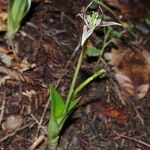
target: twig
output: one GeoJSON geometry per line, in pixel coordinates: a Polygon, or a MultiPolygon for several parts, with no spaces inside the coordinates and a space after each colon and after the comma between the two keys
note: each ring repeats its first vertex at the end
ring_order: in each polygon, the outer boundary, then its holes
{"type": "Polygon", "coordinates": [[[67,17],[65,18],[69,20],[67,21],[70,21],[72,24],[73,25],[76,27],[77,30],[76,24],[74,20],[64,12],[63,13],[63,17],[67,17]]]}
{"type": "Polygon", "coordinates": [[[46,130],[41,126],[39,121],[35,118],[35,117],[32,113],[30,114],[31,116],[38,125],[44,132],[46,134],[47,134],[46,130]]]}
{"type": "Polygon", "coordinates": [[[3,119],[4,113],[6,101],[6,91],[4,91],[3,96],[3,100],[1,108],[0,119],[0,126],[3,119]]]}
{"type": "Polygon", "coordinates": [[[143,145],[150,148],[150,144],[147,143],[143,141],[139,140],[135,138],[130,137],[123,134],[120,134],[116,132],[114,132],[117,136],[121,138],[125,138],[131,140],[135,142],[143,145]]]}
{"type": "Polygon", "coordinates": [[[50,103],[50,99],[49,98],[45,106],[44,110],[42,114],[42,116],[40,120],[38,128],[36,137],[38,137],[39,132],[42,125],[45,114],[48,108],[50,103]]]}
{"type": "Polygon", "coordinates": [[[133,108],[136,113],[136,114],[142,125],[144,125],[144,120],[141,116],[135,105],[133,101],[131,99],[130,103],[131,103],[133,108]]]}
{"type": "Polygon", "coordinates": [[[45,141],[45,137],[46,136],[42,135],[38,137],[39,138],[35,140],[37,141],[33,141],[35,142],[29,147],[29,150],[35,150],[38,145],[42,142],[43,142],[44,139],[45,141]]]}

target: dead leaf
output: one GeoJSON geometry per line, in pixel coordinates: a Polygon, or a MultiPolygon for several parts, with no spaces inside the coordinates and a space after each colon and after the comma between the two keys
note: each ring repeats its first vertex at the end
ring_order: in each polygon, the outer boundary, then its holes
{"type": "Polygon", "coordinates": [[[6,31],[6,24],[7,14],[8,0],[1,0],[0,3],[0,31],[6,31]]]}
{"type": "Polygon", "coordinates": [[[149,88],[150,74],[150,53],[145,50],[142,50],[142,51],[129,48],[122,45],[118,50],[114,50],[114,48],[111,53],[105,53],[104,56],[109,62],[112,65],[115,72],[115,77],[121,87],[131,95],[135,96],[140,99],[142,99],[147,93],[149,88]]]}
{"type": "Polygon", "coordinates": [[[7,67],[3,65],[0,65],[0,73],[2,73],[7,75],[11,77],[11,78],[16,80],[19,81],[25,82],[31,84],[35,84],[36,79],[37,81],[36,77],[30,74],[26,73],[21,73],[20,71],[13,69],[7,67]]]}
{"type": "Polygon", "coordinates": [[[117,123],[121,125],[124,124],[126,123],[124,122],[126,122],[128,118],[126,114],[118,109],[114,106],[108,103],[102,102],[98,102],[94,104],[93,104],[91,108],[92,108],[91,111],[97,114],[103,121],[107,123],[107,121],[109,118],[114,119],[115,119],[117,123]]]}
{"type": "Polygon", "coordinates": [[[23,72],[36,67],[36,64],[32,63],[34,64],[30,64],[27,59],[28,58],[24,58],[20,63],[18,62],[14,62],[13,64],[13,68],[20,71],[21,72],[23,72]]]}
{"type": "Polygon", "coordinates": [[[0,31],[6,31],[6,25],[7,13],[5,12],[1,12],[0,15],[0,31]]]}

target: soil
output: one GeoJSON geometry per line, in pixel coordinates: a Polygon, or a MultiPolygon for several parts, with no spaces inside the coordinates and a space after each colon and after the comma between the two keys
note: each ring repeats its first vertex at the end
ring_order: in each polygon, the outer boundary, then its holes
{"type": "MultiPolygon", "coordinates": [[[[10,116],[15,115],[21,115],[23,119],[23,125],[12,131],[7,131],[0,127],[0,150],[24,150],[31,149],[32,144],[39,139],[39,137],[43,139],[35,149],[40,150],[48,150],[46,134],[50,111],[48,100],[49,98],[49,85],[55,85],[64,98],[67,94],[78,58],[81,49],[79,45],[81,34],[82,21],[76,15],[81,12],[83,8],[87,5],[89,1],[79,0],[74,1],[68,0],[55,0],[49,1],[43,0],[33,4],[32,8],[26,17],[20,31],[15,39],[18,44],[17,49],[16,59],[19,63],[26,59],[29,64],[35,64],[35,66],[22,73],[13,70],[15,69],[10,67],[7,68],[13,72],[10,79],[5,81],[5,84],[1,85],[0,90],[0,105],[5,107],[4,108],[2,123],[10,116]]],[[[61,134],[58,146],[58,150],[146,150],[150,149],[150,121],[150,91],[142,100],[138,100],[133,96],[127,96],[122,90],[114,79],[112,69],[103,58],[98,65],[95,65],[97,60],[85,57],[78,79],[78,84],[91,75],[96,68],[96,70],[104,68],[108,71],[104,78],[94,80],[80,93],[82,98],[78,105],[69,118],[61,134]]],[[[143,35],[140,36],[149,40],[149,35],[143,35]]],[[[2,64],[0,65],[6,69],[6,67],[2,64]]],[[[101,40],[101,36],[96,38],[101,40]]],[[[0,76],[5,76],[2,72],[0,76]]],[[[106,51],[110,51],[109,47],[106,51]]],[[[139,34],[142,34],[139,29],[139,34]]],[[[147,44],[145,47],[149,47],[147,44]]]]}

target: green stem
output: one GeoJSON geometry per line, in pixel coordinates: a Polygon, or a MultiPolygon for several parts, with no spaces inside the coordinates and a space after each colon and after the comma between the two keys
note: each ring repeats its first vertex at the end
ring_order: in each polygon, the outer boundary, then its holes
{"type": "Polygon", "coordinates": [[[109,34],[111,30],[109,29],[106,34],[104,38],[104,39],[102,47],[101,52],[99,56],[99,58],[97,62],[98,63],[99,63],[102,55],[105,49],[111,42],[111,40],[108,41],[109,35],[109,34]]]}
{"type": "Polygon", "coordinates": [[[85,48],[85,44],[84,44],[81,51],[77,65],[75,71],[72,82],[70,88],[67,98],[66,103],[66,107],[65,112],[67,112],[70,101],[73,95],[73,93],[75,85],[77,78],[81,65],[83,58],[85,48]]]}
{"type": "Polygon", "coordinates": [[[106,5],[101,1],[99,1],[98,4],[99,4],[107,10],[116,18],[119,23],[121,21],[119,20],[117,15],[116,15],[114,11],[113,11],[106,5]]]}
{"type": "Polygon", "coordinates": [[[87,79],[74,90],[73,95],[74,96],[81,90],[89,83],[97,77],[99,76],[101,79],[105,74],[106,72],[103,68],[102,70],[98,71],[92,75],[92,76],[87,79]]]}
{"type": "Polygon", "coordinates": [[[59,136],[58,137],[52,140],[51,143],[50,142],[48,146],[49,150],[56,150],[58,144],[59,136]]]}

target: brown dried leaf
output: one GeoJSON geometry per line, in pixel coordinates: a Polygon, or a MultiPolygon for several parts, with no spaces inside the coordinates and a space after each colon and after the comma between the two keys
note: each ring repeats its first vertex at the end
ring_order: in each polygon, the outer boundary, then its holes
{"type": "Polygon", "coordinates": [[[27,58],[25,58],[20,62],[18,64],[18,61],[14,61],[12,67],[13,65],[13,68],[20,71],[21,72],[23,72],[36,67],[36,64],[31,64],[29,63],[27,58]]]}
{"type": "Polygon", "coordinates": [[[107,118],[115,119],[117,123],[121,125],[122,124],[124,124],[127,120],[128,119],[127,115],[123,112],[122,112],[119,110],[114,106],[108,103],[100,102],[95,103],[92,107],[92,110],[90,110],[100,116],[103,121],[107,121],[109,119],[107,118]]]}
{"type": "Polygon", "coordinates": [[[8,1],[6,0],[0,0],[0,31],[6,31],[6,23],[7,15],[7,11],[8,1]]]}
{"type": "Polygon", "coordinates": [[[105,57],[113,67],[115,72],[115,77],[118,82],[122,88],[126,91],[131,95],[133,95],[140,99],[144,97],[147,93],[149,88],[150,74],[150,53],[144,50],[140,51],[141,50],[135,50],[130,48],[124,47],[123,45],[117,50],[112,50],[112,52],[110,53],[105,53],[105,57]]]}
{"type": "Polygon", "coordinates": [[[28,74],[22,73],[16,70],[11,69],[4,66],[0,66],[0,73],[3,73],[8,75],[12,78],[17,80],[18,81],[26,82],[30,84],[35,84],[35,80],[36,80],[34,77],[28,74]]]}
{"type": "Polygon", "coordinates": [[[7,13],[5,12],[1,12],[0,15],[0,31],[6,31],[6,25],[7,13]]]}

